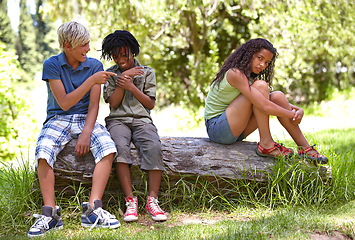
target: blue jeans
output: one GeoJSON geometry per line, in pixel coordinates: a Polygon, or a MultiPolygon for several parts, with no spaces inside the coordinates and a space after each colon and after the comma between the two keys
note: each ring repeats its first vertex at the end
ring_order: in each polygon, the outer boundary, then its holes
{"type": "Polygon", "coordinates": [[[223,144],[231,144],[237,141],[241,141],[245,138],[243,133],[241,133],[239,137],[235,137],[232,132],[227,119],[226,114],[224,111],[222,114],[213,118],[205,120],[206,129],[209,137],[212,141],[223,144]]]}

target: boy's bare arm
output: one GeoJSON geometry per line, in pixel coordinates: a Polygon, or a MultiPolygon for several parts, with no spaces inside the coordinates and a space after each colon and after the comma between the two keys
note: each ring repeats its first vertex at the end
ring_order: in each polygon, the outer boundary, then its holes
{"type": "Polygon", "coordinates": [[[79,137],[75,147],[76,152],[78,156],[84,155],[85,154],[90,151],[90,148],[91,134],[98,116],[99,106],[99,101],[101,93],[101,85],[95,84],[91,89],[90,96],[90,100],[88,110],[88,112],[83,130],[79,137]]]}
{"type": "Polygon", "coordinates": [[[67,111],[82,99],[83,96],[96,84],[102,84],[106,83],[107,80],[110,75],[116,75],[115,73],[103,71],[101,71],[96,73],[91,76],[81,85],[76,89],[70,93],[66,93],[63,83],[58,79],[50,79],[48,80],[50,88],[60,107],[65,111],[67,111]]]}

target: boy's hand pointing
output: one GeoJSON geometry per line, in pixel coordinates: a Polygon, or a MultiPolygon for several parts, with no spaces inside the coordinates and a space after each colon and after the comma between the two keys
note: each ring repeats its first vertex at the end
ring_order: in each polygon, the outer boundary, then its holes
{"type": "Polygon", "coordinates": [[[117,74],[112,72],[105,71],[102,71],[98,72],[93,75],[92,76],[94,80],[94,84],[105,84],[110,76],[117,76],[117,74]]]}

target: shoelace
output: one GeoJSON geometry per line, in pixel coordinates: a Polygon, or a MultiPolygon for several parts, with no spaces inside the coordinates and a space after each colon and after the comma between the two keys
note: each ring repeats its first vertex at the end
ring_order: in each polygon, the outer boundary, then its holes
{"type": "Polygon", "coordinates": [[[107,224],[105,223],[110,224],[109,220],[112,218],[115,218],[115,216],[111,214],[107,211],[99,207],[100,208],[95,209],[94,211],[97,216],[96,220],[89,230],[90,232],[96,225],[100,219],[103,225],[107,224]]]}
{"type": "Polygon", "coordinates": [[[158,206],[159,201],[157,199],[153,198],[149,199],[151,200],[149,204],[149,208],[151,209],[153,213],[162,212],[163,212],[159,205],[158,206]]]}
{"type": "Polygon", "coordinates": [[[291,150],[284,146],[283,143],[275,143],[278,145],[274,145],[279,149],[280,152],[281,150],[281,153],[290,153],[291,151],[291,150]]]}
{"type": "Polygon", "coordinates": [[[284,146],[283,147],[283,143],[278,144],[280,143],[276,143],[275,147],[276,146],[279,150],[280,148],[281,152],[289,152],[290,150],[284,146]]]}
{"type": "Polygon", "coordinates": [[[315,144],[313,145],[312,145],[309,147],[305,149],[302,149],[302,151],[304,154],[308,154],[308,152],[312,150],[314,150],[314,153],[309,154],[311,156],[317,158],[320,156],[324,156],[320,154],[320,153],[313,147],[317,145],[315,144]]]}
{"type": "Polygon", "coordinates": [[[46,216],[45,215],[37,214],[33,214],[33,217],[38,218],[31,228],[42,229],[42,228],[46,229],[50,229],[49,228],[48,222],[44,219],[46,219],[46,216]]]}
{"type": "Polygon", "coordinates": [[[126,210],[126,214],[124,215],[128,215],[135,214],[137,212],[136,207],[136,203],[134,202],[129,201],[127,202],[126,203],[126,208],[127,206],[126,210]]]}

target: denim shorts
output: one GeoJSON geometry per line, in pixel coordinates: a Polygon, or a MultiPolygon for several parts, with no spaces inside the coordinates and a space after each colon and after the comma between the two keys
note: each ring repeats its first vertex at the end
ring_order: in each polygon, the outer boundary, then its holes
{"type": "Polygon", "coordinates": [[[225,113],[224,111],[222,114],[213,118],[205,120],[206,129],[209,137],[212,141],[223,144],[231,144],[237,141],[241,141],[245,138],[243,133],[241,133],[239,137],[235,137],[232,132],[225,113]]]}

